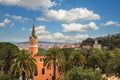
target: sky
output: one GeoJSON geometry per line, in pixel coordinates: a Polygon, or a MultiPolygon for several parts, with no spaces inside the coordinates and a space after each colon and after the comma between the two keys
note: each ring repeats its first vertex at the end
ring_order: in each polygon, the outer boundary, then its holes
{"type": "Polygon", "coordinates": [[[39,40],[40,41],[59,42],[71,42],[69,43],[79,42],[85,39],[90,37],[93,38],[103,36],[105,36],[109,34],[115,34],[120,33],[120,0],[0,0],[0,42],[19,42],[28,41],[31,34],[31,29],[34,22],[35,26],[36,34],[38,36],[39,40]]]}

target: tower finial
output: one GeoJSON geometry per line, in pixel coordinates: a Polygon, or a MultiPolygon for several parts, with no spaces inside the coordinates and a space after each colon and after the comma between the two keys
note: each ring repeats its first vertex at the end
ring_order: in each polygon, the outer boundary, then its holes
{"type": "Polygon", "coordinates": [[[33,18],[33,24],[35,22],[35,18],[33,18]]]}

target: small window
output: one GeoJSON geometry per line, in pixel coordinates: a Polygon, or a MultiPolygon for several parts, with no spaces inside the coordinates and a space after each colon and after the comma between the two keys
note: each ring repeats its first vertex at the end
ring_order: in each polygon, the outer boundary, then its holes
{"type": "Polygon", "coordinates": [[[44,62],[44,58],[40,58],[40,62],[44,62]]]}
{"type": "Polygon", "coordinates": [[[46,69],[42,68],[42,75],[45,75],[45,70],[46,69]]]}

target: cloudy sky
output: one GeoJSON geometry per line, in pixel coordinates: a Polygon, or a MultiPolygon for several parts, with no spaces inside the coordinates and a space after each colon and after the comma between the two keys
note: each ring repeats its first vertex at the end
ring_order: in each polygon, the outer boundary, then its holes
{"type": "Polygon", "coordinates": [[[89,37],[93,37],[92,38],[100,36],[104,36],[109,34],[113,34],[120,33],[120,0],[72,0],[0,0],[0,42],[6,41],[9,42],[17,42],[28,41],[31,34],[31,32],[32,24],[35,23],[36,31],[37,36],[38,36],[40,41],[49,41],[68,42],[79,42],[89,37]]]}

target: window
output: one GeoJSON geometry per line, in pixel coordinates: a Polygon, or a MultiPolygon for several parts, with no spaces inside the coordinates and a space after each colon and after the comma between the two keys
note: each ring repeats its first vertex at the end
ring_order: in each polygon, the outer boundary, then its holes
{"type": "Polygon", "coordinates": [[[44,58],[40,58],[40,62],[44,62],[44,58]]]}
{"type": "Polygon", "coordinates": [[[45,70],[46,69],[42,68],[42,75],[45,75],[45,70]]]}

